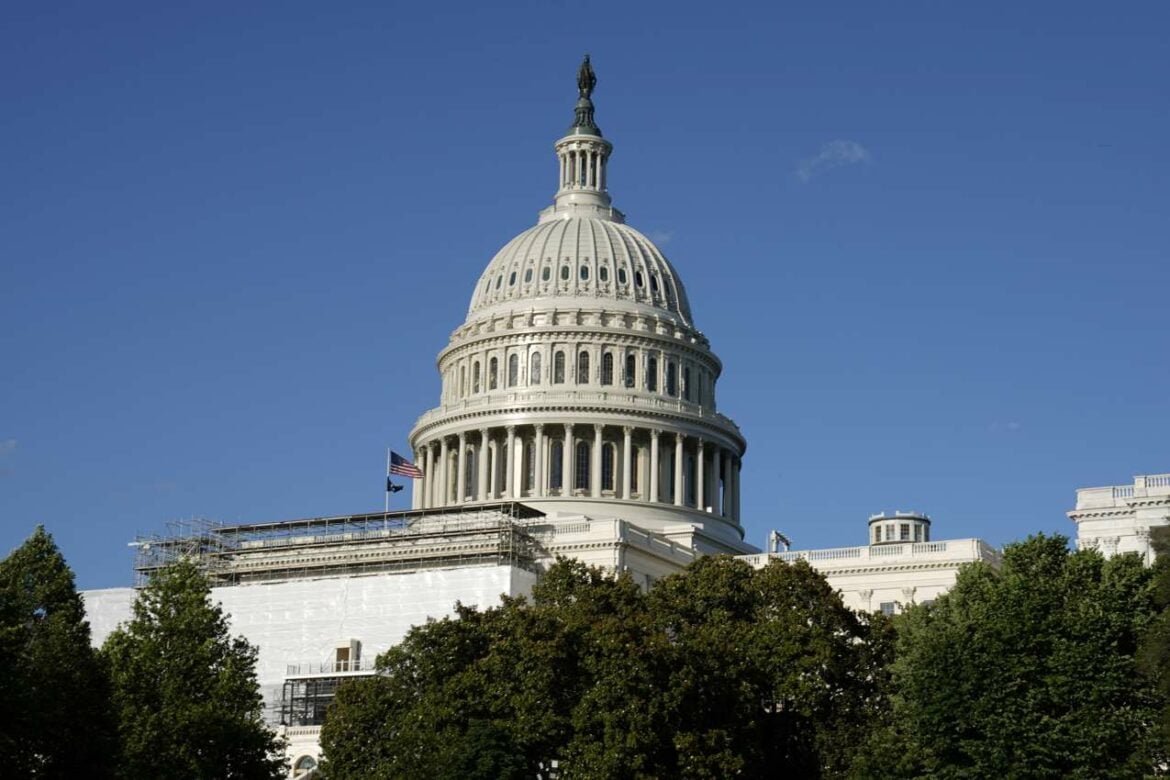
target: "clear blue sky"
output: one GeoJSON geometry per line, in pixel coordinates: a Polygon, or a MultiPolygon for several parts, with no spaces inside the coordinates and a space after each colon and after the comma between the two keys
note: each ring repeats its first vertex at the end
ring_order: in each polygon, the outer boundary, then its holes
{"type": "Polygon", "coordinates": [[[698,322],[725,363],[719,402],[748,436],[742,504],[750,542],[778,526],[801,547],[863,544],[865,517],[884,508],[928,511],[938,537],[981,536],[998,545],[1036,531],[1074,532],[1066,517],[1076,487],[1129,482],[1134,474],[1170,472],[1170,172],[1167,3],[632,3],[282,4],[25,3],[6,6],[0,42],[0,551],[13,547],[41,522],[55,535],[85,588],[131,583],[130,540],[178,518],[260,521],[381,509],[385,446],[403,450],[413,420],[439,400],[435,356],[464,316],[474,282],[495,251],[551,201],[557,168],[551,145],[572,118],[575,70],[583,51],[594,55],[598,122],[614,144],[610,190],[632,224],[657,240],[685,279],[698,322]]]}

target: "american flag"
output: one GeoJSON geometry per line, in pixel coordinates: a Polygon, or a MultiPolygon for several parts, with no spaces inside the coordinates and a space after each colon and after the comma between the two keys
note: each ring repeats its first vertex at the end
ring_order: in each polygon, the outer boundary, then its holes
{"type": "Polygon", "coordinates": [[[391,452],[389,471],[390,474],[398,475],[408,477],[414,479],[421,479],[424,475],[421,469],[410,461],[395,452],[391,452]]]}

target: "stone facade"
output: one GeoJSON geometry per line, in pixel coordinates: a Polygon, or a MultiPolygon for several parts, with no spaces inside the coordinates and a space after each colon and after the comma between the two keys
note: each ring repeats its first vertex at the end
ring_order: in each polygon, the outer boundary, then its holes
{"type": "Polygon", "coordinates": [[[1149,562],[1153,556],[1150,544],[1150,528],[1170,524],[1170,474],[1135,476],[1133,484],[1079,489],[1076,494],[1076,508],[1067,514],[1076,525],[1076,541],[1078,548],[1095,548],[1108,557],[1119,553],[1136,552],[1149,562]]]}

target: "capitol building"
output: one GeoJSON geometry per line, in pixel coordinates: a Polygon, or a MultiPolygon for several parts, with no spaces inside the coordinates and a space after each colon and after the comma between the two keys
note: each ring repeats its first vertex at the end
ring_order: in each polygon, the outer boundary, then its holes
{"type": "MultiPolygon", "coordinates": [[[[579,69],[572,122],[554,145],[555,196],[533,226],[505,243],[471,287],[468,313],[437,357],[442,389],[436,406],[422,414],[408,435],[414,463],[423,475],[413,481],[412,509],[235,525],[207,522],[174,524],[164,533],[137,539],[136,585],[142,586],[158,568],[181,557],[199,560],[235,631],[259,648],[257,671],[269,719],[288,738],[292,777],[311,777],[319,758],[318,735],[327,705],[344,679],[373,673],[373,659],[403,638],[411,626],[452,614],[455,602],[484,608],[529,591],[538,575],[559,555],[628,575],[644,588],[706,554],[729,554],[761,567],[772,559],[805,560],[824,574],[852,609],[891,611],[933,599],[952,585],[961,565],[978,559],[997,566],[1000,553],[979,539],[936,540],[928,516],[914,511],[875,515],[859,526],[858,547],[790,551],[775,533],[765,552],[746,542],[740,513],[741,465],[747,449],[745,435],[717,406],[722,362],[696,323],[681,274],[651,240],[631,226],[613,204],[608,183],[612,146],[597,122],[592,96],[597,80],[587,56],[579,69]]],[[[1149,477],[1127,498],[1113,488],[1079,498],[1073,519],[1112,551],[1136,549],[1138,533],[1170,521],[1170,477],[1149,477]]],[[[130,616],[134,587],[84,592],[95,644],[130,616]]]]}

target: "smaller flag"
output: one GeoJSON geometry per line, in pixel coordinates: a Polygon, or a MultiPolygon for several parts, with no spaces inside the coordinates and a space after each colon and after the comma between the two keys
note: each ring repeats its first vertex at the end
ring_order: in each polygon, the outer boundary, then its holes
{"type": "Polygon", "coordinates": [[[407,477],[414,479],[421,479],[424,475],[422,471],[414,464],[405,458],[394,452],[391,453],[389,473],[407,477]]]}
{"type": "Polygon", "coordinates": [[[393,483],[391,477],[387,477],[387,487],[386,489],[388,493],[395,493],[400,491],[403,489],[403,485],[393,483]]]}

